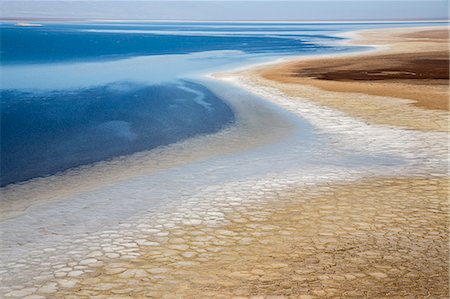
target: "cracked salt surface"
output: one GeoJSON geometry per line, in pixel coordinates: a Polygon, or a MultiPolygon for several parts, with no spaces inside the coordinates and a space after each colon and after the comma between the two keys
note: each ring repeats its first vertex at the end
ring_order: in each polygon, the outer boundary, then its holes
{"type": "MultiPolygon", "coordinates": [[[[140,248],[158,246],[168,238],[170,230],[185,225],[217,227],[224,222],[226,213],[245,205],[257,206],[276,199],[279,193],[288,189],[313,186],[325,182],[351,182],[367,176],[382,175],[419,175],[432,172],[437,176],[446,175],[446,133],[417,132],[385,126],[370,125],[328,108],[290,98],[269,87],[264,88],[239,75],[230,75],[221,79],[245,88],[291,112],[285,111],[245,91],[213,81],[203,82],[214,92],[228,100],[235,110],[238,121],[236,127],[217,135],[225,141],[221,147],[229,147],[208,155],[205,159],[166,168],[150,174],[142,172],[118,182],[70,196],[59,201],[32,206],[23,213],[2,222],[2,239],[0,263],[0,295],[4,297],[21,297],[38,298],[51,296],[60,290],[73,288],[84,274],[93,272],[111,259],[132,260],[140,257],[140,248]],[[250,146],[237,146],[247,142],[250,146]]],[[[189,250],[183,242],[172,236],[169,250],[181,250],[187,257],[199,254],[189,250]]],[[[119,272],[122,278],[137,278],[149,275],[138,269],[123,270],[117,267],[109,270],[119,272]]],[[[197,236],[196,242],[206,242],[209,236],[197,236]]],[[[209,136],[202,145],[217,140],[209,136]]],[[[176,153],[170,158],[183,159],[182,155],[176,153]]],[[[152,269],[156,276],[165,269],[152,269]]],[[[106,290],[112,286],[105,285],[97,286],[106,290]]],[[[222,231],[224,235],[234,232],[222,231]]]]}

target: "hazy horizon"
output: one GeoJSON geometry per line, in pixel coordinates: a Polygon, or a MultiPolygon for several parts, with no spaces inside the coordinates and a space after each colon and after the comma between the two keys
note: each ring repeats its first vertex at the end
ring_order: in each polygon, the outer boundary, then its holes
{"type": "Polygon", "coordinates": [[[405,1],[401,0],[381,1],[368,0],[356,1],[327,0],[311,1],[260,1],[238,1],[234,0],[216,1],[124,1],[117,0],[99,1],[49,1],[29,0],[27,1],[0,1],[2,13],[1,19],[47,20],[52,19],[83,20],[123,20],[210,21],[393,21],[422,20],[448,20],[448,1],[437,0],[425,1],[405,1]]]}

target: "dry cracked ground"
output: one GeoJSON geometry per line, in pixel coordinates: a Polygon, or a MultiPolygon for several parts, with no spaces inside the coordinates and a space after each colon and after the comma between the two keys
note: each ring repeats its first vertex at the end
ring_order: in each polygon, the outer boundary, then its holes
{"type": "MultiPolygon", "coordinates": [[[[226,215],[227,223],[220,227],[213,227],[194,222],[169,229],[150,227],[146,238],[138,240],[131,238],[94,251],[91,257],[56,269],[56,279],[42,288],[40,295],[53,298],[447,298],[449,293],[448,285],[448,180],[440,178],[370,178],[354,184],[336,184],[283,192],[276,201],[258,206],[239,206],[226,215]],[[83,266],[95,267],[94,272],[84,276],[78,276],[83,266]],[[127,248],[131,256],[121,256],[112,252],[127,253],[127,248]]],[[[27,298],[40,298],[38,294],[27,298]]]]}

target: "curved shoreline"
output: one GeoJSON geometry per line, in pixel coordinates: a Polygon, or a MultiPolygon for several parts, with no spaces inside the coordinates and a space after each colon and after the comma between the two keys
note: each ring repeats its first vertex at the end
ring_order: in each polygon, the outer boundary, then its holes
{"type": "Polygon", "coordinates": [[[119,157],[107,162],[100,162],[66,171],[49,177],[34,179],[23,183],[15,184],[2,188],[2,200],[1,219],[7,219],[19,214],[30,207],[56,201],[116,183],[128,180],[132,178],[147,175],[152,175],[160,171],[198,161],[210,159],[215,156],[229,154],[269,144],[284,137],[294,128],[293,123],[265,104],[255,105],[253,101],[261,101],[248,95],[248,101],[238,101],[246,96],[244,91],[237,91],[235,97],[221,91],[222,85],[217,83],[211,85],[232,108],[236,116],[236,121],[233,125],[213,134],[203,135],[170,145],[123,157],[119,157]],[[273,124],[273,130],[263,135],[264,127],[273,124]],[[259,116],[264,114],[264,118],[259,116]]]}
{"type": "MultiPolygon", "coordinates": [[[[351,265],[356,255],[364,261],[364,252],[369,252],[368,261],[385,253],[374,252],[384,239],[366,240],[375,247],[362,246],[357,242],[364,233],[371,237],[371,232],[380,226],[383,233],[418,228],[402,211],[407,210],[415,221],[423,221],[432,215],[442,216],[445,208],[441,201],[445,191],[446,163],[448,150],[445,145],[446,132],[422,132],[368,123],[327,107],[288,96],[272,86],[263,85],[254,77],[239,72],[222,74],[220,78],[243,88],[281,107],[279,118],[261,118],[261,106],[249,102],[246,111],[260,117],[254,119],[241,115],[248,129],[246,137],[255,142],[244,146],[240,132],[236,135],[239,152],[164,171],[155,176],[145,174],[132,180],[121,182],[53,205],[53,211],[45,211],[45,207],[30,209],[38,217],[29,223],[39,223],[40,229],[37,236],[22,232],[20,223],[9,222],[11,230],[6,245],[23,250],[2,258],[2,262],[14,260],[5,267],[14,278],[9,282],[17,288],[0,291],[6,293],[20,292],[48,296],[109,296],[127,293],[127,282],[131,282],[130,296],[157,296],[175,289],[177,294],[197,295],[209,291],[211,296],[253,294],[254,289],[243,289],[247,293],[238,294],[242,281],[271,295],[288,289],[282,287],[280,280],[295,286],[294,291],[309,294],[322,288],[325,293],[314,293],[315,296],[337,296],[336,286],[329,278],[319,277],[311,282],[312,290],[301,288],[315,272],[301,272],[316,264],[315,255],[334,261],[347,251],[351,253],[343,265],[351,265]],[[302,142],[301,124],[290,118],[290,113],[302,116],[315,127],[315,138],[310,139],[313,145],[302,142]],[[116,207],[115,213],[106,212],[105,216],[119,221],[106,229],[90,218],[112,205],[116,207]],[[432,208],[416,206],[415,192],[424,191],[426,201],[432,208]],[[360,227],[351,222],[335,234],[335,227],[350,215],[360,227]],[[162,209],[148,201],[169,198],[167,206],[162,209]],[[66,235],[67,227],[57,227],[54,223],[69,224],[72,233],[66,235]],[[406,206],[395,194],[411,198],[406,206]],[[75,209],[84,213],[64,220],[75,209]],[[321,221],[311,235],[302,235],[321,221]],[[75,229],[70,224],[76,221],[84,223],[75,229]],[[377,196],[381,185],[386,196],[377,196]],[[46,263],[58,266],[49,271],[46,263]],[[28,244],[16,245],[17,238],[28,244]],[[295,247],[293,241],[302,242],[300,247],[295,247]],[[343,192],[341,197],[332,197],[336,193],[343,192]],[[264,289],[270,283],[275,289],[264,289]],[[199,276],[195,269],[204,269],[199,276]],[[300,261],[307,263],[294,268],[300,261]],[[436,200],[435,188],[440,192],[436,200]],[[32,277],[37,283],[29,282],[32,277]]],[[[399,273],[383,264],[380,268],[355,269],[329,274],[341,285],[349,284],[352,290],[362,280],[377,284],[399,273]]],[[[441,251],[442,217],[436,220],[437,227],[428,227],[421,233],[441,251]]],[[[222,154],[227,151],[229,138],[214,149],[222,154]]],[[[398,256],[390,256],[387,263],[395,264],[398,256]]],[[[429,285],[442,293],[436,280],[429,285]]],[[[425,253],[418,251],[420,260],[426,259],[427,246],[425,253]]],[[[211,146],[209,137],[205,137],[203,145],[211,146]]],[[[246,93],[237,88],[228,91],[246,93]]],[[[399,272],[406,276],[411,272],[399,272]]],[[[398,242],[393,235],[390,240],[398,242]]]]}

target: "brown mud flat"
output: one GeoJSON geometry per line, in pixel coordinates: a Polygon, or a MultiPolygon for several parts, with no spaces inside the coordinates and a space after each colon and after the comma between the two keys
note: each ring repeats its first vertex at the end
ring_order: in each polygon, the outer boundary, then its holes
{"type": "MultiPolygon", "coordinates": [[[[446,44],[448,40],[448,30],[425,30],[416,32],[401,34],[392,34],[385,39],[384,43],[376,41],[381,44],[395,43],[393,51],[388,50],[378,54],[369,54],[353,55],[346,57],[333,57],[303,60],[263,69],[259,72],[264,78],[284,83],[294,83],[311,85],[329,91],[356,93],[363,93],[371,95],[413,100],[417,107],[429,109],[449,110],[449,96],[448,92],[449,76],[449,52],[446,44]],[[421,44],[414,49],[414,44],[421,44]],[[423,47],[425,42],[430,47],[423,47]],[[397,41],[391,41],[397,36],[397,41]]],[[[366,41],[370,44],[370,38],[366,41]]]]}
{"type": "Polygon", "coordinates": [[[326,80],[344,81],[342,82],[381,80],[385,81],[410,80],[405,82],[412,84],[424,84],[423,80],[432,80],[431,84],[439,84],[446,85],[449,78],[449,64],[448,54],[444,52],[435,52],[431,53],[417,53],[412,55],[404,54],[379,55],[360,61],[355,61],[348,63],[337,60],[327,65],[327,70],[319,67],[306,67],[294,75],[305,76],[315,79],[326,80]],[[383,62],[380,67],[380,61],[383,62]]]}

